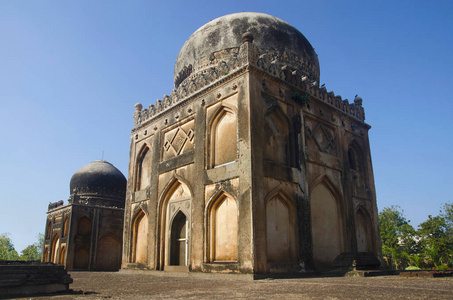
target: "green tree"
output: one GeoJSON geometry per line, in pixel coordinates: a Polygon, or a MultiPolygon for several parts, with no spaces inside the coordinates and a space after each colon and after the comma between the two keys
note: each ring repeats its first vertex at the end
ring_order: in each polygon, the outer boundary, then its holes
{"type": "Polygon", "coordinates": [[[44,235],[42,234],[38,234],[37,237],[38,241],[33,244],[28,246],[23,250],[21,251],[20,260],[33,261],[39,261],[41,260],[42,252],[42,248],[44,240],[44,235]]]}
{"type": "Polygon", "coordinates": [[[403,212],[399,206],[392,206],[383,209],[379,214],[380,233],[382,244],[382,252],[384,257],[388,263],[398,269],[404,268],[408,264],[411,254],[417,254],[418,247],[415,236],[415,230],[409,223],[410,221],[406,220],[403,212]]]}
{"type": "Polygon", "coordinates": [[[18,260],[19,257],[17,252],[14,248],[14,246],[11,240],[10,235],[9,233],[2,233],[0,236],[0,259],[5,260],[18,260]]]}
{"type": "Polygon", "coordinates": [[[434,217],[430,215],[428,216],[428,220],[420,224],[417,232],[420,237],[420,242],[423,252],[433,263],[437,267],[443,264],[449,263],[450,257],[453,253],[453,242],[451,234],[452,229],[449,221],[441,211],[440,215],[434,217]]]}

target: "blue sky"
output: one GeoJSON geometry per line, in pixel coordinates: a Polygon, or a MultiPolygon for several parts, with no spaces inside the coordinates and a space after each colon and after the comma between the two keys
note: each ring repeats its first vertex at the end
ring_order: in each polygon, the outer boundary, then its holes
{"type": "Polygon", "coordinates": [[[453,1],[218,1],[30,1],[1,0],[0,6],[0,135],[2,143],[0,150],[0,233],[9,231],[18,252],[35,241],[36,234],[44,231],[47,203],[69,198],[69,179],[78,168],[103,157],[127,175],[129,148],[129,139],[135,102],[140,102],[146,107],[172,90],[174,62],[183,43],[196,29],[213,19],[234,12],[251,11],[267,13],[283,19],[301,31],[315,48],[319,58],[321,70],[321,83],[325,83],[328,90],[351,101],[357,93],[363,98],[367,124],[371,125],[370,140],[379,209],[399,204],[414,227],[428,218],[428,214],[436,215],[443,203],[453,202],[452,192],[453,104],[451,90],[453,82],[453,20],[453,1]]]}

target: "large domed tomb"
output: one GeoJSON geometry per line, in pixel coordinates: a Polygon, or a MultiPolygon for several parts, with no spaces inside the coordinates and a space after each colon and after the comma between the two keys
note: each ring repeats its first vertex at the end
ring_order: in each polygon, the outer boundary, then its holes
{"type": "Polygon", "coordinates": [[[243,273],[252,276],[273,273],[329,270],[335,268],[349,268],[355,259],[358,269],[379,267],[381,255],[377,218],[376,198],[368,134],[370,127],[366,122],[362,100],[359,96],[351,102],[319,85],[320,73],[318,58],[312,46],[299,30],[278,18],[260,13],[236,13],[212,20],[194,32],[182,46],[174,66],[174,91],[145,108],[139,102],[135,106],[126,197],[122,268],[178,271],[243,273]]]}

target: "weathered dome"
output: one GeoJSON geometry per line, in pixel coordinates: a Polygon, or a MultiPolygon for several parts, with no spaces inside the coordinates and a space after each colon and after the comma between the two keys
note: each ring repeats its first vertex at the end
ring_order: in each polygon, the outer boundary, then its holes
{"type": "Polygon", "coordinates": [[[94,161],[84,166],[74,173],[70,182],[70,192],[71,194],[75,192],[80,193],[117,194],[125,194],[127,180],[121,172],[109,162],[102,160],[94,161]]]}
{"type": "Polygon", "coordinates": [[[180,51],[175,64],[174,74],[175,86],[177,87],[182,76],[187,73],[187,69],[192,70],[199,62],[203,58],[209,58],[212,53],[222,50],[238,47],[242,44],[242,35],[247,32],[252,33],[254,38],[253,42],[262,53],[268,53],[278,58],[284,58],[292,61],[295,67],[302,68],[312,80],[319,80],[319,62],[316,54],[313,48],[306,38],[295,28],[286,22],[278,18],[262,13],[256,13],[247,12],[243,13],[237,13],[224,16],[211,21],[200,28],[188,38],[180,51]]]}

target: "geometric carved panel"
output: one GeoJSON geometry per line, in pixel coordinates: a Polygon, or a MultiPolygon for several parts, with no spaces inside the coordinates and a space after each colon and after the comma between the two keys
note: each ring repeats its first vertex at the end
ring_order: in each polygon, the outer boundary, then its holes
{"type": "Polygon", "coordinates": [[[163,159],[164,160],[171,158],[193,149],[194,129],[194,120],[192,120],[164,134],[163,159]]]}
{"type": "Polygon", "coordinates": [[[309,148],[314,148],[322,152],[327,153],[331,155],[336,156],[336,149],[335,147],[336,143],[333,130],[319,122],[315,125],[314,122],[306,121],[307,125],[305,129],[307,140],[307,144],[309,148]]]}

